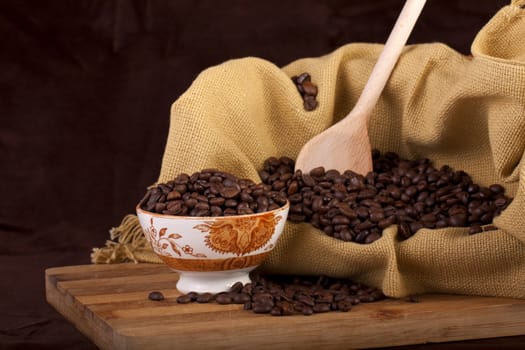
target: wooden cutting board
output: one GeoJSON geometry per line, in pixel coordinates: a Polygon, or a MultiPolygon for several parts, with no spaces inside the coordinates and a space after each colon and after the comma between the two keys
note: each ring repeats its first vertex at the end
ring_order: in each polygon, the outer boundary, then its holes
{"type": "Polygon", "coordinates": [[[45,272],[47,301],[53,306],[101,349],[260,349],[340,349],[380,347],[520,335],[525,334],[525,300],[444,295],[422,295],[417,303],[391,299],[355,306],[349,313],[335,312],[305,316],[300,315],[279,317],[257,314],[242,309],[242,305],[192,304],[177,304],[175,299],[179,294],[174,287],[178,276],[164,265],[148,264],[120,264],[116,265],[91,265],[50,268],[45,272]],[[161,291],[167,298],[163,301],[150,301],[147,294],[154,290],[161,291]]]}

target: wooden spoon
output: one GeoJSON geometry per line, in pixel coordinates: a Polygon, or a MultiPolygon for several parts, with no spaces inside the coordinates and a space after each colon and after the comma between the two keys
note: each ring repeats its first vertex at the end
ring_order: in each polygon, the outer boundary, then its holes
{"type": "Polygon", "coordinates": [[[343,119],[309,140],[302,148],[297,158],[295,168],[307,173],[314,168],[322,166],[327,170],[335,169],[343,173],[346,169],[364,175],[372,170],[371,146],[368,134],[368,128],[370,116],[383,90],[422,9],[427,0],[407,0],[382,51],[362,92],[356,104],[350,113],[343,119]]]}

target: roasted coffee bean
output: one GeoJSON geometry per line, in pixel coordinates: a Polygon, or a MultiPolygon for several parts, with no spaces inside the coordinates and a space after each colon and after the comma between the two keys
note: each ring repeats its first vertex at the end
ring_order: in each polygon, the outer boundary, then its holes
{"type": "Polygon", "coordinates": [[[302,85],[304,92],[305,95],[310,95],[314,97],[317,96],[318,91],[317,86],[316,86],[310,81],[305,81],[302,85]]]}
{"type": "Polygon", "coordinates": [[[283,302],[280,305],[280,309],[282,317],[283,316],[293,315],[294,313],[294,307],[292,303],[290,302],[283,302]]]}
{"type": "Polygon", "coordinates": [[[185,304],[192,302],[192,296],[188,294],[185,294],[178,296],[176,300],[178,302],[176,303],[185,304]]]}
{"type": "MultiPolygon", "coordinates": [[[[310,75],[306,72],[303,73],[296,77],[296,83],[298,84],[302,84],[307,81],[310,81],[311,79],[310,75]]],[[[293,77],[292,80],[294,79],[293,77]]]]}
{"type": "Polygon", "coordinates": [[[193,209],[198,202],[199,201],[195,198],[189,198],[184,201],[184,205],[188,208],[193,209]]]}
{"type": "Polygon", "coordinates": [[[320,166],[322,167],[317,167],[312,169],[309,174],[314,177],[317,178],[319,178],[325,176],[325,171],[324,167],[320,166]]]}
{"type": "Polygon", "coordinates": [[[212,300],[214,299],[214,295],[211,293],[203,293],[198,295],[195,301],[199,303],[208,303],[212,300]]]}
{"type": "Polygon", "coordinates": [[[148,298],[153,301],[161,301],[165,299],[163,294],[161,292],[157,291],[153,291],[149,293],[148,298]]]}
{"type": "Polygon", "coordinates": [[[486,225],[482,227],[482,228],[484,232],[487,231],[497,230],[498,228],[494,225],[486,225]]]}
{"type": "Polygon", "coordinates": [[[156,203],[155,204],[154,211],[157,212],[162,212],[167,209],[167,203],[158,202],[156,203]]]}
{"type": "Polygon", "coordinates": [[[375,210],[371,212],[369,216],[370,217],[370,221],[377,223],[384,219],[384,213],[381,211],[375,210]]]}
{"type": "Polygon", "coordinates": [[[337,309],[343,312],[347,312],[351,310],[353,305],[352,303],[346,300],[343,300],[337,303],[337,309]]]}
{"type": "Polygon", "coordinates": [[[244,287],[242,282],[235,282],[230,288],[229,292],[233,293],[237,293],[241,291],[242,291],[243,287],[244,287]]]}
{"type": "Polygon", "coordinates": [[[252,300],[249,294],[245,293],[236,293],[238,294],[233,294],[232,302],[236,304],[244,304],[252,300]]]}
{"type": "Polygon", "coordinates": [[[367,244],[373,243],[375,241],[381,238],[381,234],[378,232],[372,232],[366,236],[365,241],[364,243],[367,244]]]}
{"type": "Polygon", "coordinates": [[[329,303],[321,303],[319,304],[315,304],[312,308],[315,314],[316,313],[322,313],[331,311],[331,307],[329,303]]]}
{"type": "Polygon", "coordinates": [[[412,234],[409,224],[405,222],[401,222],[399,225],[398,232],[400,237],[404,239],[405,239],[409,238],[412,234]]]}
{"type": "Polygon", "coordinates": [[[464,213],[458,213],[453,215],[448,219],[448,221],[449,225],[453,227],[464,227],[467,221],[467,215],[464,213]]]}
{"type": "Polygon", "coordinates": [[[311,76],[307,73],[303,73],[298,76],[292,76],[291,80],[293,81],[302,98],[303,98],[303,103],[305,110],[310,111],[316,108],[318,104],[316,97],[318,93],[317,86],[311,82],[311,76]]]}
{"type": "Polygon", "coordinates": [[[233,300],[232,296],[228,293],[220,293],[216,295],[215,300],[218,304],[231,304],[233,300]]]}
{"type": "Polygon", "coordinates": [[[314,96],[309,95],[305,95],[303,105],[305,110],[310,111],[314,110],[317,107],[318,103],[314,96]]]}
{"type": "Polygon", "coordinates": [[[475,225],[470,226],[469,230],[469,234],[474,234],[478,233],[483,232],[481,225],[477,224],[473,224],[475,225]]]}
{"type": "Polygon", "coordinates": [[[304,306],[301,311],[303,315],[308,316],[312,315],[314,312],[313,308],[309,306],[304,306]]]}
{"type": "Polygon", "coordinates": [[[223,213],[222,209],[218,206],[211,206],[210,209],[210,216],[219,216],[223,215],[223,213]]]}
{"type": "Polygon", "coordinates": [[[173,190],[168,193],[166,197],[166,200],[170,201],[178,199],[180,199],[182,196],[180,192],[173,190]]]}
{"type": "Polygon", "coordinates": [[[270,314],[273,316],[280,316],[282,315],[282,311],[280,307],[276,306],[273,306],[271,309],[270,314]]]}
{"type": "Polygon", "coordinates": [[[365,243],[366,238],[369,233],[367,230],[361,230],[356,236],[354,240],[358,243],[365,243]]]}
{"type": "Polygon", "coordinates": [[[357,218],[358,216],[360,219],[364,219],[368,218],[369,214],[369,210],[365,207],[363,206],[361,206],[356,209],[357,218]]]}
{"type": "Polygon", "coordinates": [[[274,306],[273,303],[253,303],[252,301],[252,309],[254,313],[270,313],[274,306]]]}

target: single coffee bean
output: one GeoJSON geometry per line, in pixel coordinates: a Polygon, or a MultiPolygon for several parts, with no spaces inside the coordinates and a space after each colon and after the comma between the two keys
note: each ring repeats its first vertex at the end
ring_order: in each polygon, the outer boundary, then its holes
{"type": "Polygon", "coordinates": [[[305,81],[302,85],[304,92],[306,95],[310,95],[314,97],[317,96],[318,91],[317,86],[316,86],[310,81],[305,81]]]}
{"type": "Polygon", "coordinates": [[[273,303],[252,303],[252,309],[254,313],[270,313],[274,306],[273,303]]]}
{"type": "Polygon", "coordinates": [[[329,312],[331,309],[331,307],[329,303],[316,303],[312,308],[314,313],[322,313],[329,312]]]}
{"type": "Polygon", "coordinates": [[[164,300],[164,296],[161,292],[157,291],[153,291],[149,293],[148,298],[151,300],[156,301],[160,301],[164,300]]]}
{"type": "Polygon", "coordinates": [[[497,230],[498,228],[494,225],[486,225],[482,227],[482,228],[484,232],[488,231],[497,230]]]}
{"type": "Polygon", "coordinates": [[[372,243],[381,238],[381,234],[377,232],[372,232],[366,236],[364,244],[368,244],[372,243]]]}
{"type": "Polygon", "coordinates": [[[494,202],[495,206],[498,207],[504,207],[507,203],[507,199],[503,197],[499,197],[501,198],[497,198],[494,202]]]}
{"type": "Polygon", "coordinates": [[[467,215],[464,213],[458,213],[456,214],[451,216],[448,221],[449,225],[453,227],[464,227],[467,221],[467,215]]]}
{"type": "Polygon", "coordinates": [[[309,75],[310,74],[305,72],[296,77],[296,80],[297,84],[304,84],[304,82],[311,81],[311,76],[309,75]]]}
{"type": "Polygon", "coordinates": [[[375,210],[371,212],[369,216],[370,217],[370,221],[375,222],[373,223],[377,223],[379,222],[385,218],[384,213],[381,211],[379,211],[375,210]]]}
{"type": "Polygon", "coordinates": [[[337,309],[343,312],[348,312],[352,309],[352,305],[353,306],[351,302],[344,300],[337,303],[337,309]]]}
{"type": "Polygon", "coordinates": [[[305,305],[302,309],[302,313],[303,315],[308,316],[312,315],[314,312],[313,307],[309,306],[307,306],[305,305]]]}
{"type": "Polygon", "coordinates": [[[178,302],[176,303],[184,304],[191,303],[193,301],[191,296],[187,294],[183,294],[183,295],[178,296],[176,300],[178,302]]]}
{"type": "Polygon", "coordinates": [[[252,300],[249,294],[245,293],[237,293],[239,294],[234,294],[232,298],[232,302],[236,304],[244,304],[252,300]]]}
{"type": "Polygon", "coordinates": [[[218,304],[231,304],[233,300],[232,296],[230,294],[226,293],[220,293],[216,295],[215,300],[218,304]]]}
{"type": "Polygon", "coordinates": [[[200,293],[196,299],[196,302],[201,303],[208,303],[214,298],[213,294],[209,293],[202,293],[201,295],[200,293]]]}
{"type": "Polygon", "coordinates": [[[324,167],[320,166],[312,169],[309,174],[314,177],[317,178],[323,177],[325,175],[325,171],[324,167]]]}
{"type": "Polygon", "coordinates": [[[475,225],[471,225],[469,229],[469,234],[474,234],[479,233],[483,231],[482,227],[478,224],[473,224],[475,225]]]}
{"type": "Polygon", "coordinates": [[[272,308],[270,312],[270,315],[275,316],[281,316],[282,314],[282,309],[280,307],[276,306],[272,307],[272,308]]]}
{"type": "Polygon", "coordinates": [[[355,238],[355,242],[360,243],[365,243],[367,235],[370,233],[364,229],[357,234],[355,238]]]}

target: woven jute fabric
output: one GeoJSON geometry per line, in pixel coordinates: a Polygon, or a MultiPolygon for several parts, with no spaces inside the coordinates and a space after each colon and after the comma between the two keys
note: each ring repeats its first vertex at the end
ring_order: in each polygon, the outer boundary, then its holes
{"type": "MultiPolygon", "coordinates": [[[[396,226],[387,228],[380,239],[371,244],[360,244],[333,239],[306,223],[287,223],[284,232],[275,249],[261,268],[271,273],[327,275],[350,278],[382,289],[387,296],[400,297],[417,293],[447,293],[525,298],[525,39],[525,1],[518,0],[501,9],[477,35],[472,45],[472,56],[465,56],[440,43],[419,44],[406,47],[371,117],[369,134],[372,146],[382,151],[393,151],[408,159],[423,157],[431,159],[436,167],[447,165],[470,174],[475,182],[487,186],[494,183],[503,184],[513,201],[494,222],[499,229],[469,236],[467,228],[421,229],[408,240],[398,240],[396,226]]],[[[278,67],[267,61],[251,57],[229,61],[203,71],[188,90],[172,105],[170,127],[158,182],[166,182],[183,172],[188,173],[213,167],[259,182],[258,172],[266,158],[274,155],[295,158],[304,143],[345,116],[355,104],[383,47],[377,44],[353,43],[322,57],[300,59],[284,67],[278,67]],[[318,108],[307,112],[290,77],[308,71],[319,90],[318,108]]],[[[111,245],[126,246],[125,254],[133,254],[133,260],[159,262],[140,235],[130,240],[128,235],[139,227],[135,216],[125,217],[126,228],[114,229],[122,241],[94,251],[93,262],[119,262],[111,245]]]]}

